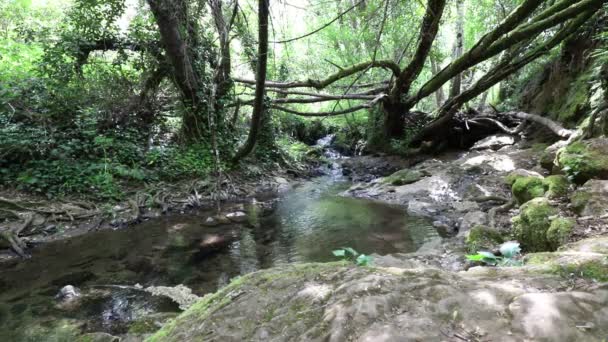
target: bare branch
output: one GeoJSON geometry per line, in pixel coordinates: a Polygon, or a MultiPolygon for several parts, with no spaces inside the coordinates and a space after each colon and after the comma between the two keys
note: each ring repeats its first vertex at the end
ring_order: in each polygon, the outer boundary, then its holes
{"type": "MultiPolygon", "coordinates": [[[[379,61],[372,61],[360,63],[344,69],[322,80],[317,80],[309,79],[305,81],[283,82],[279,82],[267,81],[265,85],[269,88],[297,88],[304,87],[322,89],[342,79],[370,68],[382,68],[390,70],[396,75],[400,74],[400,69],[398,65],[392,61],[388,60],[383,60],[379,61]]],[[[255,84],[254,80],[235,77],[232,79],[236,82],[247,84],[255,84]]]]}

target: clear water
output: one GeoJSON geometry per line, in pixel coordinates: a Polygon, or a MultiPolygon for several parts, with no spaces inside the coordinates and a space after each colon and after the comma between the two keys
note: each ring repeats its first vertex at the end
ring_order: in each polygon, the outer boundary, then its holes
{"type": "Polygon", "coordinates": [[[153,312],[177,311],[177,306],[163,299],[145,297],[143,294],[104,285],[170,285],[185,284],[199,295],[215,291],[238,275],[283,264],[303,262],[319,262],[335,260],[330,251],[345,245],[363,253],[388,254],[398,252],[412,252],[437,234],[428,221],[407,215],[404,209],[366,200],[342,197],[338,195],[348,185],[329,176],[315,179],[291,190],[279,199],[274,212],[266,217],[254,217],[253,224],[237,224],[206,228],[202,223],[209,213],[201,212],[164,217],[127,229],[115,231],[100,231],[62,241],[53,242],[35,249],[31,259],[0,266],[0,340],[23,328],[33,320],[39,322],[54,322],[64,317],[82,322],[81,330],[88,331],[126,332],[129,322],[153,312]],[[78,307],[67,310],[59,307],[54,297],[61,287],[68,284],[76,286],[89,295],[87,301],[78,307]],[[224,241],[220,248],[212,249],[201,247],[211,239],[224,241]]]}

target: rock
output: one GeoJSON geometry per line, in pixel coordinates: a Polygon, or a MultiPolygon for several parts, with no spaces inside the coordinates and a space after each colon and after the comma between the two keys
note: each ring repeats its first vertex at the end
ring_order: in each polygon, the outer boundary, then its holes
{"type": "Polygon", "coordinates": [[[387,177],[382,180],[382,183],[386,184],[390,184],[396,186],[400,186],[409,184],[414,183],[418,181],[427,175],[426,173],[416,170],[404,169],[399,171],[398,171],[387,177]]]}
{"type": "Polygon", "coordinates": [[[538,252],[555,250],[568,239],[575,223],[575,220],[555,217],[558,212],[556,208],[552,206],[546,198],[536,198],[522,205],[520,209],[520,214],[512,219],[514,236],[521,244],[523,249],[527,252],[538,252]]]}
{"type": "Polygon", "coordinates": [[[169,298],[179,305],[180,309],[185,310],[191,306],[197,301],[201,298],[193,294],[191,289],[181,284],[172,287],[162,286],[153,286],[145,288],[145,291],[155,296],[163,296],[169,298]]]}
{"type": "Polygon", "coordinates": [[[103,332],[96,332],[94,333],[88,333],[83,335],[79,338],[77,342],[120,342],[121,340],[120,338],[103,332]]]}
{"type": "Polygon", "coordinates": [[[246,213],[241,211],[237,211],[235,212],[229,213],[224,216],[233,222],[240,223],[246,222],[248,219],[248,217],[246,213]]]}
{"type": "Polygon", "coordinates": [[[568,180],[565,176],[561,175],[553,175],[546,177],[543,181],[547,190],[545,195],[549,198],[552,199],[564,197],[569,193],[570,184],[568,180]]]}
{"type": "Polygon", "coordinates": [[[497,250],[500,245],[504,242],[504,238],[500,232],[496,230],[482,225],[478,225],[470,229],[465,235],[465,241],[468,253],[476,253],[482,251],[493,251],[497,250]]]}
{"type": "Polygon", "coordinates": [[[503,146],[512,145],[515,143],[515,139],[509,135],[498,134],[500,135],[495,135],[489,136],[483,139],[476,142],[471,148],[473,150],[479,150],[488,149],[497,150],[503,146]]]}
{"type": "Polygon", "coordinates": [[[557,250],[559,251],[580,252],[589,253],[593,253],[608,254],[608,236],[600,236],[586,239],[564,245],[557,250]]]}
{"type": "Polygon", "coordinates": [[[570,198],[572,209],[578,214],[582,216],[601,216],[608,213],[608,180],[589,180],[581,187],[574,192],[570,198]]]}
{"type": "Polygon", "coordinates": [[[480,267],[468,272],[451,273],[412,262],[411,268],[385,267],[357,267],[340,264],[303,264],[280,267],[245,275],[214,294],[207,296],[151,337],[150,341],[308,341],[457,341],[463,332],[474,332],[475,340],[494,341],[601,341],[608,333],[608,291],[601,287],[590,287],[586,290],[569,291],[559,276],[536,271],[536,266],[497,268],[480,267]],[[592,329],[577,329],[581,325],[593,327],[592,329]]]}
{"type": "Polygon", "coordinates": [[[465,214],[460,225],[458,233],[459,236],[464,236],[465,233],[476,226],[486,225],[488,219],[487,214],[481,211],[472,211],[465,214]]]}
{"type": "Polygon", "coordinates": [[[512,186],[512,193],[520,205],[534,198],[545,196],[549,198],[558,198],[566,196],[569,190],[570,184],[566,177],[562,175],[553,175],[546,178],[539,175],[526,175],[532,173],[522,172],[522,170],[517,170],[517,172],[510,173],[506,178],[506,182],[512,186]]]}
{"type": "Polygon", "coordinates": [[[608,138],[596,138],[583,141],[574,142],[566,147],[558,154],[559,168],[567,173],[575,183],[582,184],[591,179],[608,179],[608,138]]]}
{"type": "Polygon", "coordinates": [[[555,169],[559,170],[555,162],[557,154],[559,150],[567,145],[567,141],[561,140],[551,145],[544,150],[540,157],[540,166],[552,173],[555,169]]]}
{"type": "Polygon", "coordinates": [[[219,222],[213,217],[207,217],[203,223],[203,225],[209,227],[213,227],[219,225],[219,222]]]}
{"type": "Polygon", "coordinates": [[[81,296],[81,291],[77,288],[71,285],[67,285],[63,287],[62,287],[59,292],[56,296],[55,298],[62,301],[66,302],[67,301],[71,301],[81,296]]]}

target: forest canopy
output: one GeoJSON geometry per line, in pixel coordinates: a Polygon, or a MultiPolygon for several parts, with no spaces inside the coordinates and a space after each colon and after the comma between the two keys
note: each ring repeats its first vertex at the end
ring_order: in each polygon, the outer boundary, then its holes
{"type": "MultiPolygon", "coordinates": [[[[559,57],[561,47],[584,36],[596,41],[605,39],[606,0],[430,0],[412,1],[378,0],[343,1],[305,0],[285,2],[222,0],[60,0],[4,0],[0,5],[0,106],[0,161],[2,182],[21,189],[50,196],[90,192],[91,188],[103,198],[121,198],[124,185],[221,174],[247,157],[262,164],[296,165],[308,157],[306,145],[331,132],[346,151],[362,145],[369,151],[408,153],[420,146],[441,146],[452,132],[455,117],[464,111],[512,110],[516,104],[512,84],[533,77],[543,63],[559,57]]],[[[606,52],[598,47],[594,53],[604,57],[606,52]]]]}

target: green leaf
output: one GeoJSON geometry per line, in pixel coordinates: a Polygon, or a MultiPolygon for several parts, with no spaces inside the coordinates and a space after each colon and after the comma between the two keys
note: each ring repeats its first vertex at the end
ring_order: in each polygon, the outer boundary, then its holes
{"type": "Polygon", "coordinates": [[[514,241],[504,242],[500,247],[500,251],[501,253],[505,258],[512,259],[518,255],[521,251],[520,245],[518,242],[514,241]]]}
{"type": "Polygon", "coordinates": [[[356,260],[356,264],[359,266],[368,266],[371,262],[372,258],[370,256],[363,254],[362,254],[358,256],[356,260]]]}
{"type": "Polygon", "coordinates": [[[333,255],[337,257],[345,257],[345,250],[343,249],[338,249],[340,250],[336,250],[332,251],[333,255]]]}
{"type": "Polygon", "coordinates": [[[348,247],[343,247],[343,249],[346,253],[348,255],[354,258],[355,258],[360,254],[357,251],[352,248],[348,247]]]}

